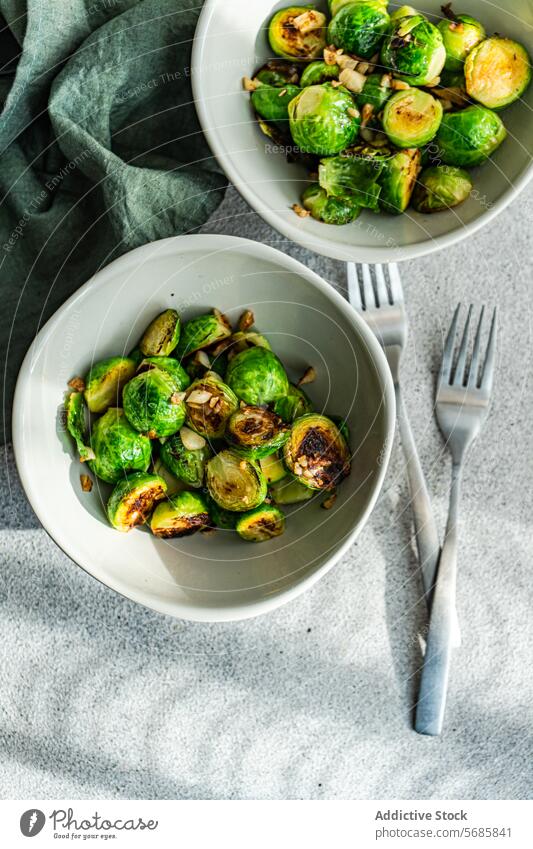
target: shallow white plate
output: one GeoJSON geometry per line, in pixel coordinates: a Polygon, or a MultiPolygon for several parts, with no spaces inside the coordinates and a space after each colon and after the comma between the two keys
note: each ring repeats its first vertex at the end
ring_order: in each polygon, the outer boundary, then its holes
{"type": "Polygon", "coordinates": [[[384,477],[394,431],[394,391],[385,358],[373,335],[345,300],[329,285],[296,261],[271,248],[246,240],[225,236],[195,235],[163,240],[144,246],[122,257],[95,276],[64,304],[40,332],[24,360],[17,383],[13,421],[14,448],[19,474],[33,509],[49,534],[70,557],[100,581],[129,598],[167,614],[197,620],[239,619],[272,609],[309,587],[337,561],[360,531],[372,510],[384,477]],[[152,317],[172,305],[186,318],[219,306],[234,322],[246,306],[254,310],[256,322],[295,377],[311,363],[319,375],[308,391],[318,408],[346,416],[352,432],[353,472],[340,488],[334,509],[321,510],[320,499],[293,509],[284,536],[260,545],[249,544],[226,531],[170,541],[156,539],[144,528],[122,535],[108,525],[102,508],[111,488],[97,480],[91,493],[82,493],[79,474],[87,470],[77,461],[71,440],[62,425],[61,412],[68,379],[85,374],[92,361],[131,350],[152,317]]]}
{"type": "MultiPolygon", "coordinates": [[[[318,253],[345,261],[382,262],[410,259],[450,245],[472,234],[502,211],[533,176],[533,83],[522,100],[501,111],[509,136],[488,163],[473,170],[474,193],[467,202],[454,210],[430,215],[421,215],[410,210],[402,216],[377,215],[365,211],[355,222],[341,227],[323,224],[311,218],[299,219],[291,209],[307,184],[307,172],[299,166],[287,163],[283,152],[276,152],[276,146],[261,133],[252,114],[248,94],[242,90],[242,76],[249,76],[272,55],[266,36],[266,27],[274,9],[290,5],[285,1],[274,3],[270,0],[207,0],[198,23],[193,51],[192,80],[197,111],[210,146],[227,175],[251,206],[272,226],[291,239],[318,253]]],[[[529,0],[469,0],[463,6],[455,5],[483,22],[488,32],[498,32],[521,41],[533,56],[533,2],[529,0]]],[[[440,14],[441,0],[428,0],[414,5],[434,17],[440,14]]]]}

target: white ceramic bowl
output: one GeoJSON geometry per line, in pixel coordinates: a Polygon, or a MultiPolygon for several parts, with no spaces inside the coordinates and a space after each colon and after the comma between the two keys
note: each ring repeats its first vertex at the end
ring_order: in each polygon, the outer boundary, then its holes
{"type": "Polygon", "coordinates": [[[199,235],[164,240],[144,246],[120,258],[90,280],[59,309],[37,336],[23,363],[17,383],[13,420],[13,433],[16,462],[25,491],[40,521],[59,546],[76,562],[102,582],[127,597],[164,613],[195,620],[223,620],[245,618],[274,608],[309,587],[334,564],[353,541],[368,518],[382,485],[394,431],[394,392],[386,360],[376,340],[349,304],[330,286],[298,262],[269,247],[234,237],[199,235]],[[333,510],[321,510],[320,499],[293,509],[284,536],[260,545],[245,543],[234,534],[222,531],[173,541],[158,540],[145,528],[121,535],[107,524],[102,506],[111,488],[97,481],[91,493],[82,493],[79,474],[85,472],[62,425],[61,413],[67,382],[73,376],[85,374],[92,361],[131,350],[153,315],[172,305],[186,318],[218,306],[235,321],[246,306],[254,310],[257,324],[295,377],[312,363],[317,371],[317,381],[307,388],[317,408],[346,416],[352,432],[353,472],[340,488],[333,510]]]}
{"type": "MultiPolygon", "coordinates": [[[[487,164],[473,170],[474,193],[467,202],[454,210],[431,215],[421,215],[410,210],[402,216],[376,215],[366,211],[353,223],[342,227],[325,225],[310,218],[299,219],[291,209],[292,204],[299,201],[307,176],[304,168],[285,162],[285,156],[260,132],[252,115],[248,94],[242,90],[242,76],[249,76],[272,54],[266,38],[266,25],[274,9],[289,5],[287,1],[275,3],[270,0],[207,0],[199,20],[193,52],[192,77],[196,105],[202,126],[213,151],[229,178],[248,202],[267,222],[289,238],[321,254],[345,261],[382,262],[410,259],[450,245],[474,233],[506,207],[533,175],[533,84],[522,100],[501,112],[509,137],[487,164]]],[[[496,31],[521,41],[533,56],[533,3],[529,0],[468,0],[459,7],[482,21],[488,33],[496,31]]],[[[441,0],[426,1],[414,5],[434,17],[440,14],[441,0]]]]}

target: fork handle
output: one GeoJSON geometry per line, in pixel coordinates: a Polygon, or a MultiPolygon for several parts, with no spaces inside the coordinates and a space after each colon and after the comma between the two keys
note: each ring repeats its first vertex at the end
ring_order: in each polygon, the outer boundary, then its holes
{"type": "Polygon", "coordinates": [[[433,736],[439,735],[442,731],[447,691],[451,655],[455,604],[457,567],[458,525],[458,513],[462,465],[455,462],[452,467],[452,478],[449,515],[433,598],[430,618],[426,652],[421,677],[415,720],[415,729],[418,733],[433,736]]]}

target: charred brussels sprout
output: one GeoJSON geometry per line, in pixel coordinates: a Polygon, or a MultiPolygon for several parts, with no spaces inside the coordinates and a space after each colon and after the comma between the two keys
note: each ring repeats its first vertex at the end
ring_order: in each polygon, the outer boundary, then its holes
{"type": "Polygon", "coordinates": [[[401,79],[408,82],[412,85],[425,85],[433,81],[443,69],[446,57],[446,53],[440,30],[421,15],[396,19],[385,37],[381,52],[381,63],[389,70],[393,72],[401,79]]]}
{"type": "Polygon", "coordinates": [[[179,430],[185,421],[186,410],[182,392],[174,379],[168,372],[155,367],[136,375],[125,387],[123,393],[123,404],[126,417],[134,428],[152,438],[168,436],[179,430]]]}
{"type": "Polygon", "coordinates": [[[107,516],[112,526],[122,532],[126,532],[139,525],[144,524],[151,513],[156,503],[165,497],[166,489],[166,483],[161,476],[140,472],[130,474],[126,479],[119,481],[112,492],[107,505],[107,516]]]}
{"type": "Polygon", "coordinates": [[[290,59],[313,59],[320,56],[325,46],[325,29],[326,19],[324,14],[316,10],[311,6],[290,6],[277,12],[270,21],[268,33],[271,48],[277,55],[290,59]]]}
{"type": "Polygon", "coordinates": [[[266,504],[260,506],[239,516],[236,525],[236,531],[242,539],[252,542],[260,542],[268,540],[281,535],[284,531],[285,527],[285,518],[283,514],[277,507],[266,504]]]}
{"type": "Polygon", "coordinates": [[[259,464],[262,471],[268,484],[273,484],[285,478],[288,473],[283,463],[277,453],[260,459],[259,464]]]}
{"type": "Polygon", "coordinates": [[[239,353],[229,361],[226,377],[226,381],[237,397],[247,404],[254,405],[268,404],[287,394],[289,386],[287,375],[278,357],[271,351],[262,347],[255,346],[239,353]]]}
{"type": "Polygon", "coordinates": [[[371,157],[360,155],[358,147],[354,151],[350,151],[338,156],[322,160],[319,167],[319,183],[329,196],[341,198],[349,198],[360,206],[376,210],[378,206],[380,191],[379,178],[384,166],[379,156],[371,157]]]}
{"type": "Polygon", "coordinates": [[[434,138],[442,121],[443,111],[441,103],[429,93],[419,89],[413,88],[396,92],[386,103],[383,114],[383,127],[390,141],[398,147],[403,148],[421,147],[434,138]]]}
{"type": "Polygon", "coordinates": [[[388,213],[397,214],[403,213],[407,208],[411,199],[418,175],[421,169],[421,153],[419,148],[400,150],[385,161],[385,165],[381,177],[380,207],[388,213]]]}
{"type": "Polygon", "coordinates": [[[307,86],[289,104],[290,129],[293,140],[303,152],[320,155],[334,155],[350,145],[358,133],[360,122],[360,116],[350,93],[342,87],[335,88],[327,84],[307,86]]]}
{"type": "Polygon", "coordinates": [[[133,359],[125,357],[112,357],[101,361],[92,366],[85,380],[85,400],[90,411],[94,413],[104,412],[109,406],[121,404],[121,395],[123,387],[134,376],[136,367],[133,359]]]}
{"type": "Polygon", "coordinates": [[[326,191],[317,184],[312,184],[304,192],[302,196],[302,203],[305,209],[309,210],[313,218],[324,223],[334,225],[343,225],[355,220],[360,213],[361,207],[356,201],[349,197],[341,198],[328,197],[326,191]]]}
{"type": "Polygon", "coordinates": [[[236,512],[244,512],[260,505],[265,499],[267,492],[267,484],[259,465],[256,461],[244,458],[230,450],[223,450],[208,461],[207,467],[206,480],[209,493],[216,503],[224,509],[236,512]]]}
{"type": "Polygon", "coordinates": [[[496,36],[484,40],[467,55],[464,68],[467,92],[471,97],[485,106],[494,109],[501,109],[521,97],[531,80],[531,63],[529,55],[522,45],[509,39],[496,36]]]}
{"type": "Polygon", "coordinates": [[[298,85],[300,77],[300,69],[298,65],[292,62],[282,59],[275,58],[268,61],[259,69],[255,75],[255,79],[268,86],[274,86],[279,88],[283,88],[287,85],[298,85]]]}
{"type": "Polygon", "coordinates": [[[284,458],[286,465],[299,482],[312,489],[321,490],[330,490],[350,473],[350,453],[345,440],[335,423],[325,416],[312,413],[301,417],[293,423],[290,436],[283,449],[284,458]]]}
{"type": "Polygon", "coordinates": [[[187,448],[184,444],[181,434],[177,433],[165,440],[160,449],[160,457],[165,467],[180,480],[194,488],[199,488],[203,486],[205,475],[205,468],[208,460],[212,455],[212,451],[202,437],[194,434],[202,446],[198,448],[187,448]]]}
{"type": "Polygon", "coordinates": [[[308,64],[301,73],[300,84],[302,88],[312,85],[318,85],[338,78],[341,69],[336,65],[328,65],[322,60],[318,60],[308,64]]]}
{"type": "Polygon", "coordinates": [[[160,369],[168,373],[173,379],[178,387],[178,391],[184,391],[190,384],[191,380],[188,374],[178,361],[172,357],[149,357],[142,360],[138,366],[137,371],[140,373],[156,368],[160,369]]]}
{"type": "Polygon", "coordinates": [[[94,459],[95,454],[93,449],[86,445],[86,424],[85,409],[83,399],[81,392],[72,392],[66,397],[65,404],[66,426],[70,435],[74,440],[76,444],[81,463],[94,459]]]}
{"type": "Polygon", "coordinates": [[[209,525],[210,518],[206,501],[199,493],[181,492],[157,504],[151,518],[150,525],[152,533],[159,538],[170,538],[188,536],[209,525]]]}
{"type": "Polygon", "coordinates": [[[327,38],[328,42],[360,57],[368,59],[378,50],[390,20],[388,13],[381,2],[372,2],[368,0],[365,2],[355,2],[343,4],[329,23],[327,38]]]}
{"type": "Polygon", "coordinates": [[[195,317],[184,324],[181,335],[178,347],[178,357],[181,358],[201,349],[205,348],[221,340],[230,336],[232,331],[231,326],[225,316],[217,310],[212,313],[195,317]]]}
{"type": "Polygon", "coordinates": [[[229,419],[226,430],[226,439],[235,452],[243,456],[258,459],[267,456],[280,448],[288,437],[288,429],[280,417],[270,410],[251,405],[244,405],[234,412],[229,419]]]}
{"type": "Polygon", "coordinates": [[[265,85],[261,85],[251,93],[251,103],[256,113],[267,121],[279,121],[288,120],[288,107],[290,102],[300,91],[299,87],[292,85],[287,85],[283,88],[265,85]]]}
{"type": "Polygon", "coordinates": [[[439,22],[438,27],[441,33],[446,53],[445,70],[450,71],[461,71],[467,56],[474,47],[485,38],[485,30],[481,23],[468,15],[462,14],[456,15],[452,14],[450,19],[444,19],[439,22]]]}
{"type": "Polygon", "coordinates": [[[128,421],[122,409],[116,408],[109,408],[106,413],[93,424],[91,435],[91,446],[95,456],[89,463],[91,469],[101,479],[110,483],[116,483],[128,472],[134,470],[146,471],[150,463],[151,455],[151,444],[149,439],[134,429],[128,421]]]}
{"type": "Polygon", "coordinates": [[[186,394],[185,401],[187,413],[187,422],[192,429],[207,439],[218,438],[223,436],[228,419],[238,406],[238,399],[230,387],[213,371],[208,371],[204,377],[196,380],[192,383],[186,394]]]}
{"type": "Polygon", "coordinates": [[[292,423],[295,419],[304,414],[312,411],[312,404],[304,391],[290,383],[287,395],[276,400],[273,405],[274,412],[286,423],[292,423]]]}
{"type": "Polygon", "coordinates": [[[361,92],[356,95],[356,102],[361,107],[367,104],[373,107],[376,112],[382,108],[392,94],[391,81],[391,75],[383,73],[374,73],[367,77],[361,92]]]}
{"type": "Polygon", "coordinates": [[[443,165],[426,168],[421,174],[413,196],[413,206],[418,212],[425,213],[436,212],[457,206],[468,198],[472,189],[472,182],[467,172],[454,166],[443,165]]]}
{"type": "Polygon", "coordinates": [[[140,349],[145,357],[160,356],[168,356],[177,346],[180,336],[180,319],[176,310],[168,309],[156,317],[146,330],[139,344],[140,349]]]}
{"type": "Polygon", "coordinates": [[[315,493],[313,489],[305,486],[293,477],[288,477],[275,483],[270,488],[270,493],[275,503],[281,505],[288,505],[295,504],[307,501],[311,499],[315,493]]]}
{"type": "Polygon", "coordinates": [[[436,139],[440,161],[445,164],[463,167],[471,167],[481,164],[494,152],[505,139],[507,134],[502,121],[496,113],[482,106],[471,106],[461,111],[445,114],[441,123],[436,139]]]}

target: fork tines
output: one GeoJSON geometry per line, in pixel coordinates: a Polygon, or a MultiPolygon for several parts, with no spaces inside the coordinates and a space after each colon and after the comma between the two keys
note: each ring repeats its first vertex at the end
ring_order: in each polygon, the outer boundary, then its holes
{"type": "Polygon", "coordinates": [[[403,292],[399,273],[396,263],[384,265],[355,264],[350,263],[348,269],[348,285],[350,302],[359,310],[364,311],[370,309],[378,309],[384,306],[394,305],[403,302],[403,292]]]}
{"type": "Polygon", "coordinates": [[[461,304],[458,304],[455,311],[446,339],[439,378],[439,385],[467,388],[473,390],[481,390],[487,394],[491,391],[493,379],[496,335],[497,307],[493,311],[489,334],[482,367],[480,370],[480,358],[481,338],[485,307],[481,307],[473,344],[471,357],[468,363],[468,353],[470,346],[470,327],[474,305],[469,306],[460,343],[456,351],[456,340],[461,304]]]}

